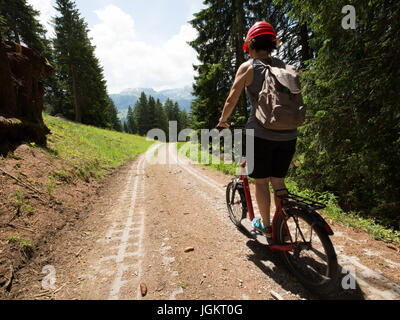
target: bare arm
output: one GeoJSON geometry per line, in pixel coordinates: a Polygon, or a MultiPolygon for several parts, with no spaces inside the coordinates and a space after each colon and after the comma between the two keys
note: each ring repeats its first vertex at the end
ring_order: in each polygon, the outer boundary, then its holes
{"type": "Polygon", "coordinates": [[[224,127],[226,128],[230,126],[225,123],[231,115],[239,99],[244,87],[249,85],[253,82],[254,72],[252,66],[247,62],[240,66],[238,71],[233,85],[223,110],[218,127],[224,127]]]}

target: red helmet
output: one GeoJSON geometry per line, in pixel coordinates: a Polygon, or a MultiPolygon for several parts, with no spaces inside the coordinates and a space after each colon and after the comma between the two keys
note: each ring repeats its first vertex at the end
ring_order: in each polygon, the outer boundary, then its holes
{"type": "Polygon", "coordinates": [[[249,52],[249,47],[248,49],[247,41],[258,36],[267,34],[272,36],[272,41],[275,41],[277,36],[273,28],[269,23],[262,21],[260,21],[253,25],[250,29],[247,35],[246,40],[246,41],[243,48],[245,52],[249,52]]]}

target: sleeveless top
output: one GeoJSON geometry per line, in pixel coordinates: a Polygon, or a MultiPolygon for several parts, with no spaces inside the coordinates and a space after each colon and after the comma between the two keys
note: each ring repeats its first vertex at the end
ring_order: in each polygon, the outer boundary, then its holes
{"type": "MultiPolygon", "coordinates": [[[[282,131],[270,130],[263,127],[259,122],[256,117],[256,108],[252,105],[250,116],[246,125],[246,129],[254,129],[254,136],[260,138],[267,140],[274,141],[291,141],[297,139],[298,135],[298,129],[292,130],[282,131]]],[[[258,59],[252,59],[248,61],[253,65],[254,73],[254,78],[253,82],[250,86],[246,87],[246,92],[247,96],[251,95],[253,97],[258,100],[265,78],[266,69],[264,65],[262,65],[258,59]]],[[[285,64],[280,60],[272,57],[272,61],[268,59],[262,59],[264,64],[271,64],[276,67],[281,67],[285,68],[285,64]]]]}

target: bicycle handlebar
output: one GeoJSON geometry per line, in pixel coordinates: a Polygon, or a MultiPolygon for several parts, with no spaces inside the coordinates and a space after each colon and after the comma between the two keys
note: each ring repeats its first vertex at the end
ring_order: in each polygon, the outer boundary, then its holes
{"type": "Polygon", "coordinates": [[[243,130],[247,128],[244,126],[238,126],[234,123],[231,123],[229,128],[221,127],[217,127],[216,129],[220,132],[226,129],[230,130],[241,129],[243,130]]]}

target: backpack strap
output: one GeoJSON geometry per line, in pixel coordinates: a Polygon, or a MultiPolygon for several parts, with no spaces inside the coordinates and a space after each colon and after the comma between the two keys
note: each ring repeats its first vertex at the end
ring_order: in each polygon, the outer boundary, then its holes
{"type": "MultiPolygon", "coordinates": [[[[258,104],[258,101],[253,94],[249,91],[247,87],[245,88],[246,92],[247,96],[248,96],[250,101],[254,108],[257,108],[258,104]]],[[[252,65],[254,70],[254,64],[256,60],[260,62],[264,67],[268,67],[269,66],[265,64],[259,59],[252,59],[252,65]]]]}
{"type": "Polygon", "coordinates": [[[268,67],[271,65],[266,64],[261,61],[261,59],[255,59],[253,60],[258,60],[263,66],[267,68],[268,67]]]}
{"type": "MultiPolygon", "coordinates": [[[[270,71],[270,69],[271,65],[267,64],[266,64],[262,61],[260,60],[262,59],[253,59],[253,61],[257,60],[258,61],[266,68],[265,79],[263,84],[263,88],[266,80],[267,82],[268,75],[268,71],[270,71]]],[[[272,64],[272,57],[269,57],[268,59],[272,64]]],[[[258,102],[256,100],[256,106],[258,102]]]]}

